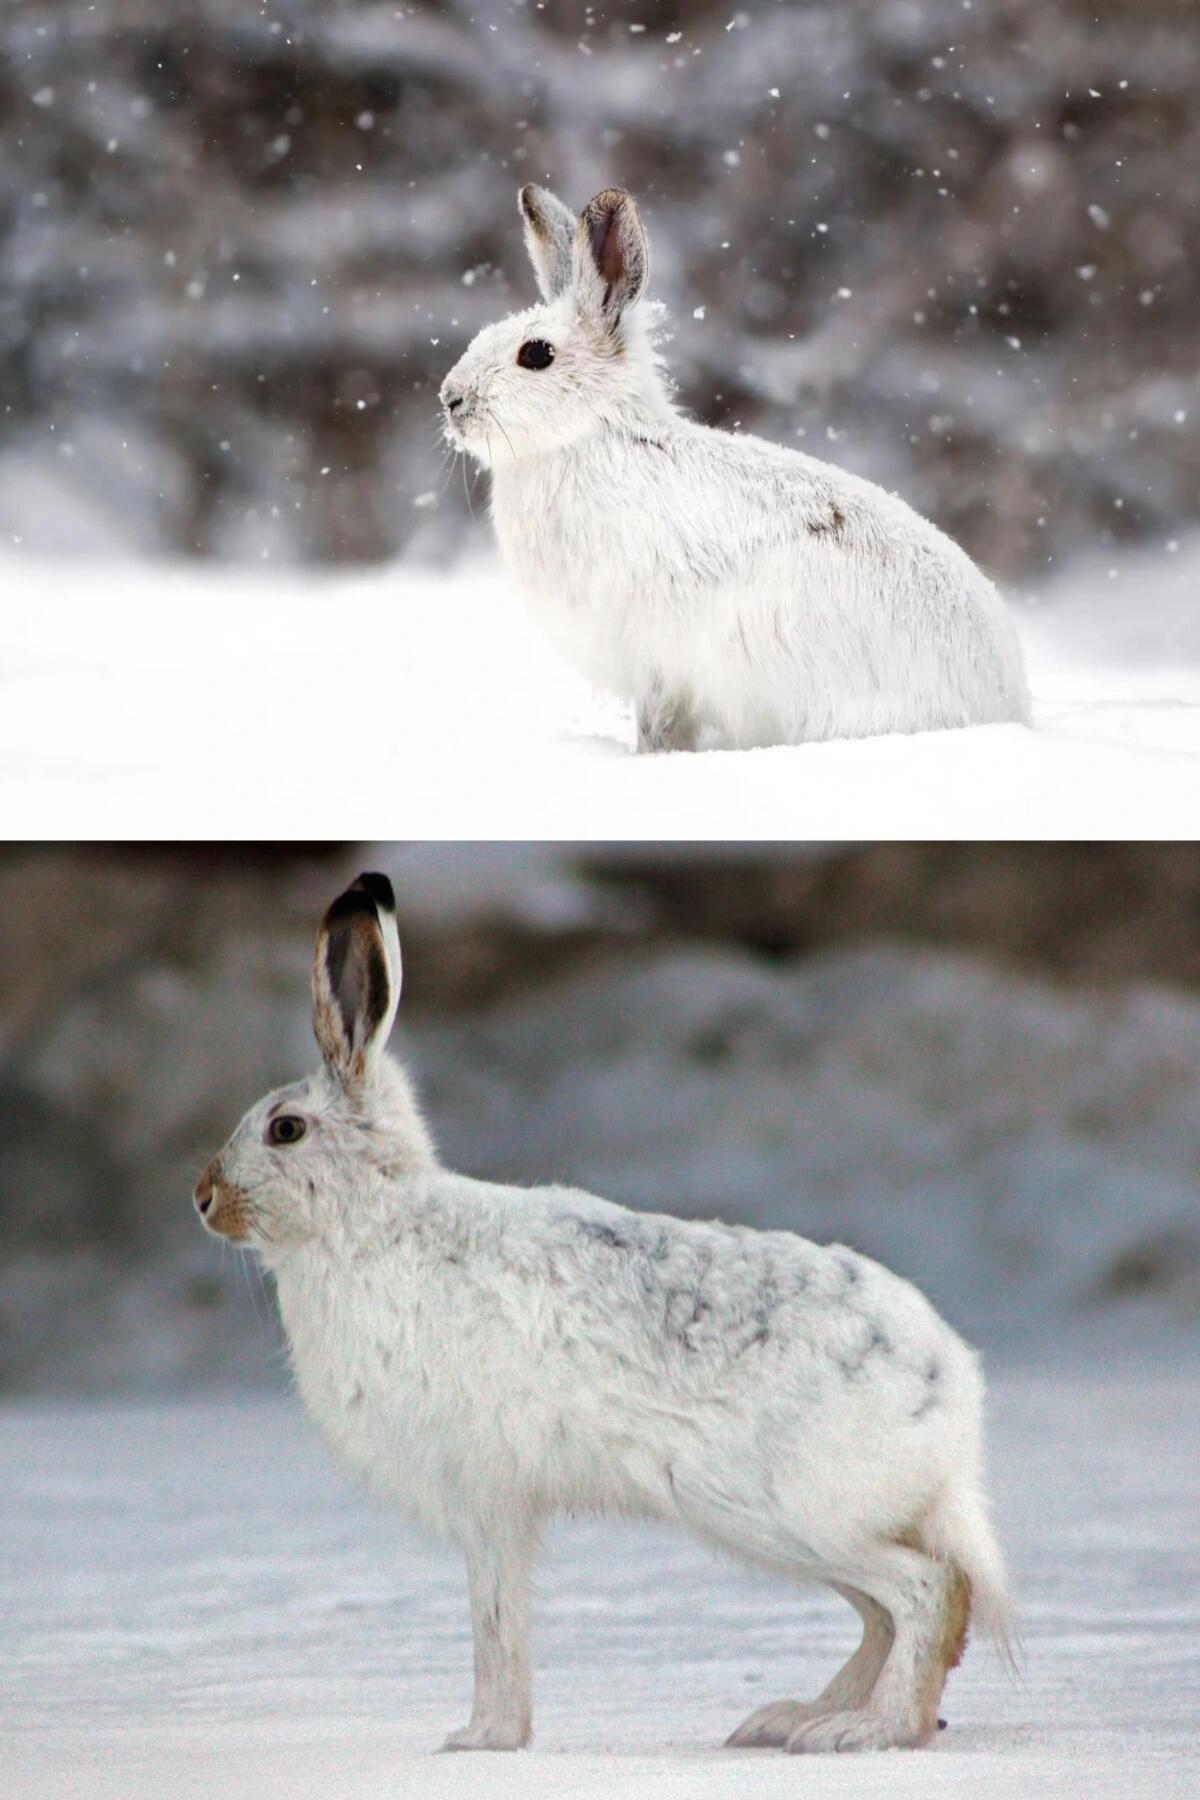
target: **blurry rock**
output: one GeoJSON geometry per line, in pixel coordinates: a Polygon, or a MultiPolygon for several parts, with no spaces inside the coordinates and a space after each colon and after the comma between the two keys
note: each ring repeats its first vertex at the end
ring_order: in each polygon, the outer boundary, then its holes
{"type": "Polygon", "coordinates": [[[107,1395],[117,1392],[151,1393],[226,1386],[232,1381],[261,1386],[283,1376],[272,1301],[253,1266],[229,1263],[216,1272],[202,1242],[195,1249],[152,1257],[81,1250],[29,1251],[0,1261],[0,1395],[29,1392],[107,1395]]]}
{"type": "Polygon", "coordinates": [[[123,1207],[117,1168],[86,1119],[78,1119],[47,1096],[15,1082],[0,1080],[0,1245],[10,1253],[15,1246],[34,1245],[63,1254],[114,1242],[131,1235],[133,1222],[123,1207]]]}
{"type": "Polygon", "coordinates": [[[868,844],[827,847],[821,854],[768,856],[734,845],[715,857],[703,847],[679,846],[667,857],[630,846],[589,859],[602,880],[616,886],[631,883],[667,929],[691,936],[728,938],[767,954],[780,957],[884,937],[968,950],[1091,983],[1154,979],[1200,988],[1200,844],[1184,842],[1130,844],[868,844]]]}

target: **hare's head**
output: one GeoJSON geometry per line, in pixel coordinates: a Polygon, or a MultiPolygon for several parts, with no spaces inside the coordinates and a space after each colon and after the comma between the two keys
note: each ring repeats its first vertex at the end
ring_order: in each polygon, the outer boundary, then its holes
{"type": "Polygon", "coordinates": [[[634,200],[621,190],[605,190],[589,202],[578,219],[551,193],[530,184],[519,195],[527,246],[544,304],[509,317],[481,331],[441,385],[447,440],[488,466],[568,446],[605,424],[634,425],[660,415],[669,404],[639,304],[648,274],[648,245],[634,200]]]}
{"type": "Polygon", "coordinates": [[[435,1154],[403,1071],[385,1052],[400,997],[401,963],[393,890],[386,876],[365,873],[329,907],[318,932],[313,965],[313,1026],[324,1064],[318,1072],[267,1095],[246,1114],[223,1149],[208,1163],[194,1189],[194,1201],[205,1228],[217,1235],[258,1248],[266,1255],[315,1237],[350,1235],[370,1222],[371,1211],[389,1177],[433,1164],[435,1154]]]}

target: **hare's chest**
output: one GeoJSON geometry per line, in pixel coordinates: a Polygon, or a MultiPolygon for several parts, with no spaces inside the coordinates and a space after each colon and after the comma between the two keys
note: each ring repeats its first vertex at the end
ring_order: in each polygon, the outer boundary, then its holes
{"type": "Polygon", "coordinates": [[[646,536],[646,516],[635,495],[621,495],[602,485],[568,459],[562,471],[551,461],[545,470],[508,474],[497,482],[492,514],[502,555],[532,613],[559,650],[596,680],[619,690],[629,685],[631,671],[641,667],[658,626],[651,573],[658,552],[646,536]]]}
{"type": "Polygon", "coordinates": [[[445,1398],[438,1393],[438,1368],[429,1355],[430,1332],[423,1328],[420,1292],[400,1269],[313,1271],[279,1282],[279,1300],[297,1381],[307,1412],[336,1453],[375,1490],[400,1501],[424,1523],[437,1530],[441,1523],[436,1497],[444,1434],[437,1429],[445,1398]]]}

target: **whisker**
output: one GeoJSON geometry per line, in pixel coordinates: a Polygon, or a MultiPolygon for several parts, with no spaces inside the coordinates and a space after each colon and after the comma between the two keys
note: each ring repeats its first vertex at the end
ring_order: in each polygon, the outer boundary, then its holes
{"type": "Polygon", "coordinates": [[[257,1324],[261,1327],[266,1324],[260,1305],[259,1295],[256,1289],[251,1266],[251,1258],[243,1255],[239,1258],[245,1283],[250,1297],[257,1324]]]}

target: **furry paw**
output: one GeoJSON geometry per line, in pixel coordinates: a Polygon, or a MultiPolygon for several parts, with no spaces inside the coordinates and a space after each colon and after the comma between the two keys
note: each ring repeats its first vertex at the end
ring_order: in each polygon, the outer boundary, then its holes
{"type": "Polygon", "coordinates": [[[528,1743],[530,1735],[529,1729],[502,1722],[479,1725],[471,1724],[450,1734],[441,1747],[442,1752],[465,1751],[510,1751],[520,1749],[528,1743]]]}
{"type": "Polygon", "coordinates": [[[801,1703],[788,1700],[782,1700],[761,1707],[747,1717],[726,1741],[726,1747],[737,1748],[760,1747],[783,1747],[804,1724],[827,1715],[829,1708],[822,1709],[817,1703],[801,1703]]]}
{"type": "Polygon", "coordinates": [[[789,1753],[799,1754],[840,1753],[914,1746],[918,1739],[878,1713],[861,1710],[829,1713],[800,1725],[787,1739],[786,1748],[789,1753]]]}

